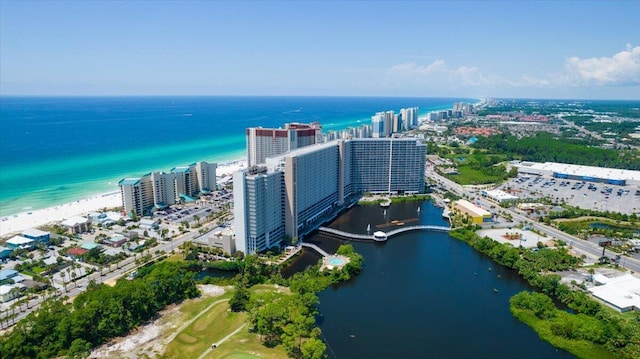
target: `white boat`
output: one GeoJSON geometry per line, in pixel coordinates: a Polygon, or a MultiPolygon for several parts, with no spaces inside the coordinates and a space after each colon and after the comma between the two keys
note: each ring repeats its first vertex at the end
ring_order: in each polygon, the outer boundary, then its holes
{"type": "Polygon", "coordinates": [[[380,201],[380,206],[384,208],[386,208],[390,207],[391,203],[391,199],[387,198],[385,199],[381,202],[380,201]]]}
{"type": "Polygon", "coordinates": [[[387,236],[385,232],[380,231],[376,231],[375,233],[374,231],[373,237],[374,241],[379,242],[383,242],[387,240],[387,236]]]}

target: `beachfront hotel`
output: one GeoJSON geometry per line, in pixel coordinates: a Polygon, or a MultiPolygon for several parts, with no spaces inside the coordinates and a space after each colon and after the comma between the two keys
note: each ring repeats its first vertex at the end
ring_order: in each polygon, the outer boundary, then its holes
{"type": "Polygon", "coordinates": [[[118,184],[121,192],[124,212],[128,214],[133,213],[140,215],[148,215],[152,213],[154,208],[160,209],[184,201],[191,201],[198,196],[216,189],[216,172],[217,164],[202,161],[186,166],[175,167],[168,173],[159,171],[146,174],[142,177],[122,179],[118,184]]]}
{"type": "Polygon", "coordinates": [[[389,137],[394,133],[398,133],[412,129],[418,126],[418,117],[419,107],[413,107],[401,109],[399,115],[392,111],[379,112],[371,117],[372,137],[375,138],[384,138],[389,137]]]}
{"type": "Polygon", "coordinates": [[[267,157],[275,156],[281,154],[306,146],[321,142],[322,138],[322,127],[317,123],[304,124],[300,123],[289,123],[283,128],[276,129],[259,127],[246,129],[246,137],[247,159],[248,166],[252,166],[263,163],[267,157]]]}
{"type": "Polygon", "coordinates": [[[307,146],[278,156],[267,158],[264,165],[252,166],[234,173],[234,226],[236,233],[236,247],[247,255],[260,252],[281,243],[284,238],[301,239],[351,204],[364,192],[400,194],[421,193],[424,189],[424,173],[426,146],[414,138],[340,139],[339,140],[307,146]]]}

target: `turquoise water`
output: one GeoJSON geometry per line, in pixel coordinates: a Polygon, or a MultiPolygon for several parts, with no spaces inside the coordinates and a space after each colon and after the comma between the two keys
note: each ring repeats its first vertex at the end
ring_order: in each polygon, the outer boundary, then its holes
{"type": "Polygon", "coordinates": [[[116,191],[118,181],[125,176],[139,176],[153,170],[165,170],[203,160],[222,163],[245,158],[245,128],[254,126],[280,127],[287,122],[303,122],[320,121],[324,131],[343,129],[369,123],[374,112],[419,106],[421,116],[431,111],[450,108],[454,102],[477,102],[473,99],[429,98],[315,97],[22,97],[2,96],[0,100],[0,148],[2,177],[0,175],[0,215],[7,215],[31,209],[43,208],[72,201],[95,194],[116,191]]]}
{"type": "Polygon", "coordinates": [[[329,265],[335,266],[339,266],[343,264],[344,263],[342,259],[337,258],[333,258],[328,261],[329,265]]]}

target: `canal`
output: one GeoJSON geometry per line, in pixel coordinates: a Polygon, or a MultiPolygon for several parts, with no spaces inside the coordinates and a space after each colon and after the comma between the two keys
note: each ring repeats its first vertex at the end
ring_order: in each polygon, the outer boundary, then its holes
{"type": "MultiPolygon", "coordinates": [[[[408,232],[391,238],[385,244],[353,242],[354,248],[366,258],[363,271],[351,281],[321,292],[318,321],[327,344],[329,358],[573,358],[571,354],[557,349],[540,339],[534,331],[514,318],[509,311],[509,297],[523,290],[533,290],[514,271],[501,267],[463,242],[454,239],[446,233],[426,232],[408,232]]],[[[426,202],[393,204],[386,210],[374,205],[354,207],[329,225],[333,228],[358,233],[380,230],[388,231],[399,226],[421,224],[448,225],[441,217],[441,210],[426,202]]],[[[295,271],[317,262],[320,256],[306,249],[287,271],[295,271]]],[[[309,240],[332,253],[343,241],[317,235],[309,240]]]]}

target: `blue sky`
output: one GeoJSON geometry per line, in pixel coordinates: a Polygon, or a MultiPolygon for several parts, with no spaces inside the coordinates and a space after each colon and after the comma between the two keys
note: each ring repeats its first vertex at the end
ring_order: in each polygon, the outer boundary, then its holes
{"type": "Polygon", "coordinates": [[[223,1],[0,1],[0,95],[313,95],[469,97],[593,98],[640,99],[640,1],[526,1],[300,1],[296,2],[248,1],[227,2],[223,1]]]}

